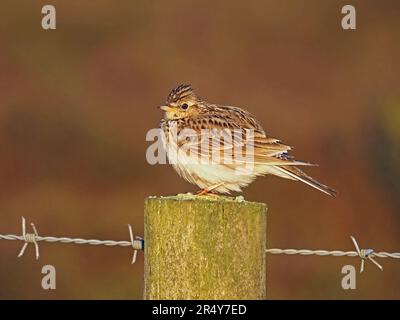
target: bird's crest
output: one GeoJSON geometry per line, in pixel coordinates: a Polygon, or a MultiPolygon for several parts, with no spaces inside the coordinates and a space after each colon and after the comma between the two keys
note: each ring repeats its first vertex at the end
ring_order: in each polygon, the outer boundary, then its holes
{"type": "Polygon", "coordinates": [[[168,105],[169,104],[172,103],[177,102],[182,99],[185,98],[189,97],[196,98],[195,94],[190,84],[181,84],[172,90],[169,94],[166,101],[168,105]]]}

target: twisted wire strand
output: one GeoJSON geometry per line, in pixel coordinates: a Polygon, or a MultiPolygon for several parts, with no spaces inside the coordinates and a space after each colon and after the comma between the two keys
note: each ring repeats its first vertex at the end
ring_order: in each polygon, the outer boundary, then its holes
{"type": "MultiPolygon", "coordinates": [[[[99,245],[103,245],[112,247],[117,246],[127,247],[131,246],[133,250],[132,264],[136,261],[137,251],[144,249],[144,240],[138,236],[134,237],[132,229],[129,224],[128,227],[130,237],[130,241],[124,241],[104,240],[47,236],[39,236],[35,224],[30,223],[34,233],[26,233],[26,222],[24,217],[22,217],[22,235],[18,235],[8,234],[4,235],[0,234],[0,240],[16,240],[25,242],[18,256],[21,257],[24,253],[29,243],[33,243],[35,246],[36,259],[39,259],[39,249],[38,242],[61,243],[84,244],[96,246],[99,245]]],[[[363,272],[364,268],[364,262],[368,260],[375,264],[381,271],[384,268],[373,258],[389,258],[400,259],[400,252],[390,253],[384,251],[380,252],[376,252],[372,249],[360,249],[356,240],[352,235],[351,239],[355,247],[356,251],[351,251],[331,250],[333,251],[323,250],[297,249],[282,249],[276,248],[266,249],[265,253],[274,254],[299,255],[310,256],[308,255],[327,256],[334,256],[338,257],[343,256],[357,257],[361,258],[361,265],[360,272],[363,272]]]]}
{"type": "MultiPolygon", "coordinates": [[[[132,246],[132,242],[128,241],[101,240],[94,239],[72,238],[65,237],[41,236],[35,236],[35,240],[38,242],[42,241],[52,243],[60,242],[61,243],[65,243],[86,244],[91,245],[120,246],[125,247],[132,246]]],[[[5,240],[15,240],[26,241],[26,240],[24,236],[13,235],[11,234],[4,235],[0,234],[0,239],[5,240]]],[[[134,240],[134,249],[142,250],[142,240],[134,240]]],[[[34,234],[26,234],[26,236],[30,237],[34,234]]],[[[34,242],[32,241],[28,241],[26,242],[34,242]]]]}
{"type": "Polygon", "coordinates": [[[19,253],[18,257],[22,257],[29,243],[33,243],[35,247],[36,259],[39,260],[39,247],[38,242],[43,241],[53,243],[59,242],[60,243],[86,244],[91,245],[119,246],[127,247],[131,246],[133,250],[132,264],[135,263],[137,255],[137,250],[144,250],[144,240],[138,236],[134,237],[131,225],[128,226],[130,241],[101,240],[93,239],[71,238],[65,237],[39,236],[35,225],[31,222],[33,233],[26,233],[26,221],[24,217],[22,217],[22,235],[16,235],[10,234],[4,235],[0,234],[0,240],[17,240],[25,242],[19,253]]]}
{"type": "MultiPolygon", "coordinates": [[[[302,255],[307,255],[330,256],[338,256],[336,257],[344,256],[356,257],[360,254],[356,251],[345,251],[335,250],[331,251],[325,250],[320,250],[298,249],[283,249],[273,248],[271,249],[267,249],[265,253],[276,254],[282,254],[293,255],[297,254],[302,255]]],[[[373,252],[375,253],[371,254],[375,257],[384,258],[391,258],[400,259],[400,253],[377,252],[373,252]]]]}
{"type": "Polygon", "coordinates": [[[279,249],[275,248],[266,250],[266,253],[276,254],[299,255],[307,255],[330,256],[334,256],[338,257],[343,256],[359,257],[361,260],[360,273],[364,272],[364,267],[365,261],[369,260],[383,272],[383,268],[374,258],[378,257],[381,258],[391,258],[400,259],[400,253],[376,252],[372,249],[360,249],[360,248],[356,240],[353,236],[350,236],[356,250],[357,251],[345,251],[335,250],[331,251],[325,250],[294,249],[279,249]]]}

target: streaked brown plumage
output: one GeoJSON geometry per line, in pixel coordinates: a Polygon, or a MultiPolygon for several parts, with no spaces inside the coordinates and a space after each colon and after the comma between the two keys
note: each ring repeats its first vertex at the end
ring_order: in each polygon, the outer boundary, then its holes
{"type": "Polygon", "coordinates": [[[296,166],[312,166],[313,164],[297,160],[288,154],[291,147],[284,144],[279,140],[267,135],[255,117],[245,110],[236,107],[211,104],[197,97],[190,85],[180,85],[171,91],[167,98],[165,106],[159,107],[166,112],[161,122],[161,127],[164,133],[164,144],[169,159],[176,171],[186,180],[198,186],[206,192],[227,193],[234,191],[239,192],[259,175],[273,174],[285,178],[303,182],[327,194],[334,196],[336,191],[312,178],[296,166]],[[203,146],[208,146],[213,149],[220,158],[219,162],[202,163],[198,159],[212,159],[211,153],[204,150],[203,146]],[[215,143],[216,134],[223,138],[219,140],[220,144],[215,143]],[[210,132],[211,137],[205,136],[204,132],[210,132]],[[182,135],[183,131],[190,131],[190,134],[182,135]],[[236,157],[238,149],[242,157],[236,157]],[[173,148],[178,149],[175,154],[173,148]],[[250,150],[253,151],[249,158],[250,150]],[[247,170],[249,166],[252,170],[247,170]]]}

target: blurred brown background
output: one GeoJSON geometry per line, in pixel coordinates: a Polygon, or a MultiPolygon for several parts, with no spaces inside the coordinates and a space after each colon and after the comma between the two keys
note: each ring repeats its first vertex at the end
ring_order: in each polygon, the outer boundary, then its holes
{"type": "MultiPolygon", "coordinates": [[[[1,1],[0,43],[0,233],[20,234],[21,214],[36,223],[40,234],[47,235],[122,240],[128,240],[127,224],[132,223],[136,234],[143,235],[143,199],[150,195],[168,195],[197,190],[177,176],[171,167],[163,165],[151,166],[146,162],[146,131],[157,126],[162,115],[155,107],[163,103],[170,89],[180,83],[191,83],[200,95],[211,102],[241,106],[255,114],[268,132],[295,147],[294,154],[299,158],[321,164],[307,172],[340,191],[337,198],[331,198],[300,184],[272,177],[260,178],[244,191],[246,199],[268,203],[268,247],[354,250],[348,235],[354,235],[362,247],[391,252],[400,251],[400,26],[398,1],[350,1],[357,9],[357,31],[344,31],[341,27],[343,1],[117,1],[25,1],[1,1]],[[57,8],[57,31],[44,31],[41,27],[41,6],[52,3],[57,8]]],[[[41,259],[35,261],[33,247],[29,247],[24,257],[16,259],[22,242],[0,241],[0,298],[7,299],[90,299],[94,298],[141,299],[143,287],[143,255],[139,254],[138,263],[131,266],[131,249],[41,243],[41,259]],[[41,289],[41,267],[50,263],[57,268],[57,290],[48,292],[41,289]]],[[[400,298],[400,261],[382,258],[383,272],[368,262],[365,273],[357,276],[357,290],[344,291],[341,287],[342,265],[353,264],[358,270],[360,262],[358,258],[268,256],[267,290],[269,299],[309,299],[400,298]]]]}

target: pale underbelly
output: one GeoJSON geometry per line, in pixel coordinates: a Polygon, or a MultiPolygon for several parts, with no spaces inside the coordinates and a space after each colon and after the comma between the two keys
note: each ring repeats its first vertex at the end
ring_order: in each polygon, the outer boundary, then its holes
{"type": "Polygon", "coordinates": [[[233,164],[226,165],[221,163],[205,163],[184,154],[178,153],[177,157],[173,160],[172,165],[179,175],[189,182],[196,185],[201,189],[205,189],[222,184],[220,187],[214,190],[218,192],[228,193],[230,191],[241,191],[241,187],[246,186],[254,180],[257,175],[257,168],[251,167],[246,167],[245,165],[233,164]]]}

